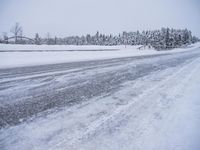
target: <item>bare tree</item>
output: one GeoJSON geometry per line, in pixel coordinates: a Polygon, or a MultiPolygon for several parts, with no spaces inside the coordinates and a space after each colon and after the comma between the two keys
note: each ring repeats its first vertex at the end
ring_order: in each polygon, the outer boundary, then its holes
{"type": "Polygon", "coordinates": [[[40,45],[41,43],[41,38],[40,38],[38,33],[36,33],[35,36],[35,43],[36,45],[40,45]]]}
{"type": "Polygon", "coordinates": [[[47,45],[50,45],[51,43],[51,37],[49,31],[47,34],[47,45]]]}
{"type": "Polygon", "coordinates": [[[23,34],[23,29],[20,25],[19,23],[15,23],[15,25],[11,28],[10,32],[11,30],[11,33],[13,33],[15,37],[15,45],[17,43],[18,37],[18,36],[22,36],[23,34]]]}
{"type": "Polygon", "coordinates": [[[3,43],[6,43],[7,45],[8,41],[8,36],[7,32],[3,32],[2,35],[3,39],[3,43]]]}

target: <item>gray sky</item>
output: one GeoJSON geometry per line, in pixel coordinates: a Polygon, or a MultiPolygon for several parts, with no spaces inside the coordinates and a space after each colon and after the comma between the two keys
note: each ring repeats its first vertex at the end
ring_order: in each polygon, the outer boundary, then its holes
{"type": "Polygon", "coordinates": [[[93,34],[98,30],[103,33],[110,34],[117,34],[123,31],[130,31],[154,29],[159,29],[162,27],[187,28],[191,30],[193,34],[200,37],[200,0],[0,0],[0,33],[5,31],[9,32],[11,27],[15,22],[19,22],[23,26],[24,34],[33,37],[37,31],[40,35],[45,36],[48,32],[53,36],[57,35],[62,37],[72,35],[80,35],[88,33],[93,34]]]}

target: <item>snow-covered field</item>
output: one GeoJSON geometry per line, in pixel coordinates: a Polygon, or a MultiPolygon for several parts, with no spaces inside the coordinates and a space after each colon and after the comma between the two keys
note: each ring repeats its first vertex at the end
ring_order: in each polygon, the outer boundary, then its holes
{"type": "MultiPolygon", "coordinates": [[[[73,45],[23,45],[17,44],[19,45],[9,44],[0,44],[0,51],[6,51],[4,50],[11,51],[47,51],[45,50],[51,51],[55,51],[72,50],[77,50],[81,51],[88,50],[115,50],[124,48],[126,47],[124,45],[114,46],[106,46],[90,45],[85,45],[81,46],[73,45]]],[[[128,48],[134,48],[139,46],[126,46],[128,48]]]]}
{"type": "MultiPolygon", "coordinates": [[[[0,72],[0,113],[1,117],[0,120],[0,150],[95,150],[199,150],[200,146],[199,142],[200,138],[200,96],[199,92],[200,84],[200,49],[198,43],[189,48],[162,52],[151,50],[139,51],[136,49],[122,49],[118,51],[104,51],[88,52],[85,54],[92,54],[87,57],[81,52],[74,52],[70,53],[62,52],[58,52],[61,58],[60,54],[72,57],[74,54],[74,60],[69,58],[69,62],[84,60],[80,58],[75,58],[75,53],[86,60],[101,59],[107,60],[84,62],[79,62],[68,64],[53,65],[29,67],[25,68],[2,69],[0,72]],[[128,57],[130,56],[142,56],[140,57],[128,57]],[[119,58],[117,59],[108,59],[110,58],[119,58]]],[[[51,52],[28,52],[26,57],[38,53],[38,56],[50,57],[51,52]]],[[[7,55],[14,57],[23,53],[8,52],[7,55]]],[[[0,60],[3,63],[2,67],[10,67],[15,64],[6,65],[5,61],[0,60]]],[[[32,60],[30,64],[22,63],[15,66],[26,65],[35,65],[32,60]]],[[[56,52],[52,52],[52,58],[56,52]]],[[[57,57],[54,63],[58,63],[57,57]]],[[[16,64],[20,60],[14,60],[16,64]]],[[[48,62],[40,62],[42,65],[48,62]]],[[[51,59],[48,63],[53,63],[51,59]]]]}
{"type": "Polygon", "coordinates": [[[125,46],[67,46],[59,45],[55,46],[41,45],[40,46],[36,45],[18,45],[0,44],[0,51],[10,51],[8,52],[0,52],[0,68],[7,68],[27,66],[41,65],[50,64],[70,62],[86,61],[91,60],[95,60],[106,59],[126,57],[146,55],[161,54],[178,52],[190,50],[200,46],[199,42],[198,44],[193,45],[189,48],[183,49],[176,49],[172,51],[164,51],[160,52],[153,50],[148,49],[144,50],[138,50],[138,46],[127,46],[125,49],[125,46]],[[24,52],[19,52],[19,51],[27,50],[24,52]],[[11,51],[17,51],[15,52],[9,52],[11,51]],[[58,50],[62,50],[63,51],[58,51],[58,50]],[[68,50],[68,51],[64,51],[64,50],[68,50]],[[40,52],[38,51],[41,50],[40,52]],[[29,51],[31,52],[26,52],[29,51]]]}

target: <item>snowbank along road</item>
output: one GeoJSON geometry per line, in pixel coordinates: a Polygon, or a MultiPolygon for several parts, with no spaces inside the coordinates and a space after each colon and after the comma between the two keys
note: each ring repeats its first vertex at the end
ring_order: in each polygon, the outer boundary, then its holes
{"type": "Polygon", "coordinates": [[[180,53],[131,57],[105,60],[78,62],[48,65],[29,67],[24,67],[5,69],[0,69],[0,149],[4,150],[31,149],[67,149],[71,150],[76,149],[114,149],[112,150],[121,149],[180,149],[191,149],[195,150],[199,149],[198,140],[200,140],[200,134],[198,128],[200,125],[200,103],[196,89],[200,82],[200,47],[193,50],[180,53]]]}

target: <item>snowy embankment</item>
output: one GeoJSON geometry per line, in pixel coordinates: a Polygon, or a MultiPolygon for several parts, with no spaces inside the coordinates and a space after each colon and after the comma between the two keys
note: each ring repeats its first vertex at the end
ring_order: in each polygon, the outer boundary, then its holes
{"type": "Polygon", "coordinates": [[[56,45],[52,46],[46,45],[18,45],[0,44],[0,68],[10,68],[14,67],[33,66],[38,65],[53,64],[71,62],[85,61],[92,60],[96,60],[127,57],[146,55],[151,55],[171,53],[184,51],[191,50],[200,46],[200,44],[198,43],[184,49],[177,49],[169,51],[156,51],[151,49],[143,50],[139,50],[137,49],[141,46],[140,45],[136,46],[126,46],[126,47],[122,45],[120,46],[83,46],[61,45],[56,45]]]}

